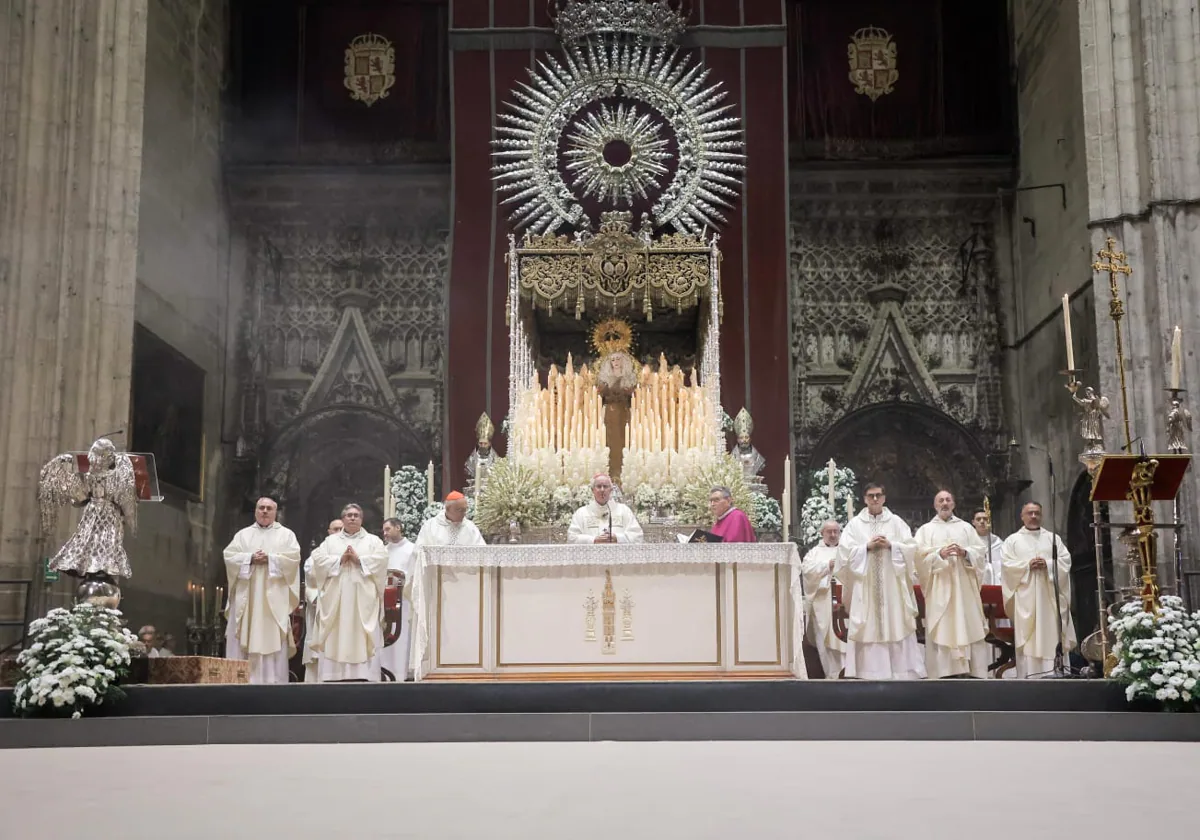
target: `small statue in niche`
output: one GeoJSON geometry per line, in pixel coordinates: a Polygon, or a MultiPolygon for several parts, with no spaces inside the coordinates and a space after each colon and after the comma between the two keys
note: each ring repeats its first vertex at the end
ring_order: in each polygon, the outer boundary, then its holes
{"type": "Polygon", "coordinates": [[[738,439],[730,453],[741,463],[745,483],[753,493],[766,494],[766,486],[762,479],[762,474],[765,467],[765,459],[752,444],[753,422],[749,412],[743,407],[734,420],[734,430],[738,439]]]}
{"type": "Polygon", "coordinates": [[[485,412],[480,417],[476,425],[477,446],[468,458],[464,466],[466,477],[466,491],[468,495],[476,497],[486,484],[487,474],[494,464],[496,457],[491,441],[495,431],[493,423],[485,412]]]}

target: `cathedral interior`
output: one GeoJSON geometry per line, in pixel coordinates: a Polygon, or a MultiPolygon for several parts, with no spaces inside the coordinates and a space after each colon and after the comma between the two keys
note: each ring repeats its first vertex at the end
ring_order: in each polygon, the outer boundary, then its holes
{"type": "MultiPolygon", "coordinates": [[[[307,550],[346,501],[361,503],[369,530],[382,523],[384,466],[436,464],[439,494],[459,487],[481,411],[501,424],[509,409],[504,257],[512,224],[492,185],[495,117],[538,57],[557,48],[546,2],[526,0],[98,0],[18,4],[28,13],[3,19],[0,127],[0,367],[1,579],[32,579],[33,612],[70,599],[65,582],[43,581],[35,495],[38,467],[56,452],[84,450],[96,436],[116,431],[121,447],[155,454],[165,500],[143,508],[122,610],[182,638],[190,582],[221,578],[220,549],[266,493],[307,550]],[[366,34],[387,39],[395,50],[392,71],[362,96],[350,82],[350,45],[366,34]]],[[[1108,278],[1090,266],[1110,235],[1128,252],[1133,273],[1122,289],[1130,418],[1139,446],[1161,451],[1170,328],[1183,326],[1183,382],[1197,378],[1199,219],[1198,70],[1163,53],[1172,17],[1112,0],[694,0],[683,48],[696,51],[726,91],[744,133],[746,161],[740,196],[722,232],[722,396],[728,414],[750,409],[771,495],[779,496],[785,455],[803,476],[831,459],[888,486],[889,505],[912,523],[929,519],[934,492],[951,487],[963,514],[989,496],[999,533],[1015,530],[1020,502],[1038,498],[1078,559],[1072,574],[1095,581],[1088,495],[1075,407],[1064,385],[1063,296],[1074,320],[1076,366],[1113,401],[1108,447],[1117,450],[1121,410],[1108,278]],[[882,32],[896,48],[893,73],[865,90],[848,80],[847,45],[882,32]],[[1113,51],[1114,32],[1133,50],[1113,51]]],[[[1075,611],[1080,639],[1096,624],[1085,584],[1075,611]]],[[[1183,521],[1197,524],[1200,495],[1189,477],[1183,521]]],[[[24,601],[6,589],[3,619],[19,619],[24,601]]],[[[1187,568],[1196,565],[1194,528],[1185,532],[1187,568]]],[[[0,648],[21,628],[0,627],[0,648]]]]}

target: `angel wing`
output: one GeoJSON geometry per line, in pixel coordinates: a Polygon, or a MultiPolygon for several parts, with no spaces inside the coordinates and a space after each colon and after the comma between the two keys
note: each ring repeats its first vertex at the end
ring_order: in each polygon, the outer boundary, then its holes
{"type": "Polygon", "coordinates": [[[43,534],[48,536],[55,528],[59,507],[87,498],[87,490],[76,467],[74,455],[63,453],[52,459],[43,466],[39,474],[38,497],[43,534]]]}
{"type": "Polygon", "coordinates": [[[110,498],[121,511],[130,535],[136,535],[137,525],[137,512],[138,498],[135,473],[131,459],[126,455],[118,453],[110,481],[109,490],[110,498]]]}
{"type": "Polygon", "coordinates": [[[1100,395],[1097,402],[1097,407],[1103,416],[1106,418],[1110,418],[1109,411],[1110,401],[1106,396],[1100,395]]]}

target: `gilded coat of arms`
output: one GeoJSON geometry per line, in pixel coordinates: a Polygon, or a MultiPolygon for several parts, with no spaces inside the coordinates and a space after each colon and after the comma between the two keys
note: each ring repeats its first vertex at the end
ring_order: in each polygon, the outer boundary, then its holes
{"type": "Polygon", "coordinates": [[[866,95],[874,102],[881,96],[892,92],[899,75],[897,68],[897,46],[889,32],[870,25],[855,32],[848,47],[848,54],[850,70],[849,79],[855,86],[855,92],[866,95]]]}
{"type": "Polygon", "coordinates": [[[375,102],[387,96],[389,89],[395,84],[395,50],[388,38],[368,32],[353,39],[345,52],[345,71],[344,86],[350,91],[351,99],[361,101],[369,107],[375,102]]]}

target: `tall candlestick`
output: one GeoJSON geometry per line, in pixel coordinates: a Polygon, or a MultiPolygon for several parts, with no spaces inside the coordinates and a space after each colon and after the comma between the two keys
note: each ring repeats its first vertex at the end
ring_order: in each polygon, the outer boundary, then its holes
{"type": "Polygon", "coordinates": [[[1067,351],[1067,370],[1074,370],[1075,366],[1071,320],[1070,316],[1069,295],[1065,293],[1062,298],[1063,317],[1064,323],[1065,339],[1067,351]]]}
{"type": "Polygon", "coordinates": [[[1175,390],[1180,390],[1182,360],[1181,355],[1181,330],[1179,326],[1175,326],[1173,332],[1171,350],[1171,388],[1175,390]]]}
{"type": "Polygon", "coordinates": [[[192,604],[192,619],[193,623],[197,623],[197,588],[195,583],[189,580],[188,589],[192,604]]]}
{"type": "Polygon", "coordinates": [[[202,621],[204,621],[207,613],[207,585],[202,585],[200,590],[201,600],[200,616],[202,621]]]}
{"type": "Polygon", "coordinates": [[[427,468],[427,504],[433,504],[435,496],[434,485],[434,473],[432,461],[429,461],[427,468]]]}
{"type": "Polygon", "coordinates": [[[224,595],[224,591],[222,587],[218,586],[216,589],[216,594],[213,619],[214,624],[218,622],[219,620],[222,609],[224,595]]]}

